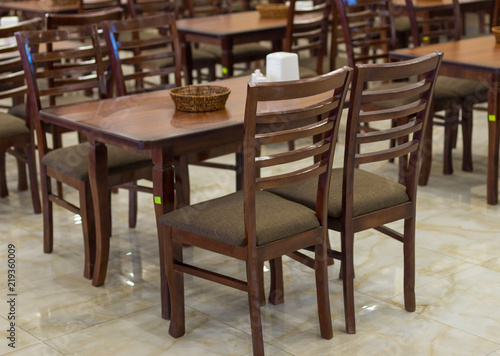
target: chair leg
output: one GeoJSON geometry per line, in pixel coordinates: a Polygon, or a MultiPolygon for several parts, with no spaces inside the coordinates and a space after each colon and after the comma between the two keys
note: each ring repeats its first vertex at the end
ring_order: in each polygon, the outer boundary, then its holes
{"type": "Polygon", "coordinates": [[[415,293],[415,222],[415,218],[410,218],[405,220],[404,227],[404,291],[405,309],[410,312],[414,312],[416,308],[415,293]]]}
{"type": "Polygon", "coordinates": [[[34,148],[34,144],[30,144],[26,149],[26,153],[28,169],[29,174],[30,188],[32,200],[33,208],[35,214],[40,214],[42,210],[41,208],[41,204],[39,192],[38,179],[37,175],[36,162],[34,148]]]}
{"type": "Polygon", "coordinates": [[[284,286],[283,275],[282,258],[281,256],[277,258],[269,261],[270,269],[271,283],[269,295],[269,302],[274,305],[278,305],[284,303],[284,286]]]}
{"type": "MultiPolygon", "coordinates": [[[[53,139],[53,147],[54,149],[62,147],[62,133],[57,130],[57,126],[52,126],[53,132],[52,131],[53,139]]],[[[62,200],[63,196],[63,188],[62,183],[57,181],[56,185],[57,187],[57,194],[62,200]]]]}
{"type": "MultiPolygon", "coordinates": [[[[18,172],[18,191],[24,191],[28,189],[27,177],[26,168],[26,163],[21,159],[16,159],[17,166],[18,172]]],[[[20,155],[24,155],[25,154],[24,150],[19,148],[15,148],[15,149],[20,155]]]]}
{"type": "Polygon", "coordinates": [[[462,170],[465,171],[473,171],[472,152],[472,147],[473,113],[473,108],[472,104],[464,103],[462,106],[462,121],[463,147],[462,170]]]}
{"type": "Polygon", "coordinates": [[[327,247],[326,240],[321,244],[315,246],[315,260],[316,266],[315,271],[317,295],[318,313],[321,337],[328,340],[333,337],[333,333],[331,317],[328,282],[328,268],[327,247]]]}
{"type": "Polygon", "coordinates": [[[82,181],[79,188],[80,196],[79,194],[80,206],[80,213],[82,221],[83,236],[84,242],[84,251],[85,255],[84,260],[84,277],[92,280],[95,263],[96,253],[96,242],[95,219],[91,192],[89,184],[82,181]]]}
{"type": "Polygon", "coordinates": [[[187,157],[183,156],[177,158],[174,162],[175,170],[175,181],[176,203],[176,207],[179,208],[185,206],[190,205],[190,191],[189,174],[189,170],[187,161],[187,157]]]}
{"type": "Polygon", "coordinates": [[[262,329],[260,307],[260,294],[259,271],[261,264],[251,261],[247,261],[247,268],[248,292],[249,301],[250,316],[253,350],[254,356],[264,356],[264,347],[262,329]]]}
{"type": "Polygon", "coordinates": [[[344,305],[346,332],[349,334],[356,334],[355,317],[354,292],[354,274],[353,251],[354,234],[351,226],[346,228],[341,234],[342,251],[343,257],[341,266],[342,272],[344,305]]]}
{"type": "Polygon", "coordinates": [[[6,159],[5,151],[0,151],[0,197],[4,197],[8,196],[9,192],[8,191],[6,175],[6,166],[5,157],[6,159]]]}
{"type": "Polygon", "coordinates": [[[454,143],[456,142],[456,136],[459,120],[459,113],[458,108],[453,107],[453,108],[446,110],[444,127],[445,127],[444,147],[443,160],[443,174],[448,175],[453,173],[452,151],[454,147],[454,143]]]}
{"type": "Polygon", "coordinates": [[[137,219],[138,208],[137,195],[137,191],[132,189],[130,190],[129,191],[129,228],[134,228],[136,227],[137,219]]]}
{"type": "MultiPolygon", "coordinates": [[[[160,268],[164,268],[170,292],[170,311],[171,317],[169,330],[169,334],[176,338],[183,336],[185,333],[184,286],[184,280],[183,273],[174,270],[174,261],[182,262],[182,245],[172,241],[172,228],[163,225],[160,229],[165,261],[164,260],[165,265],[160,268]]],[[[162,301],[162,303],[168,303],[168,299],[167,301],[162,301]]],[[[169,296],[161,296],[163,298],[169,296]]]]}
{"type": "Polygon", "coordinates": [[[44,245],[44,253],[51,253],[53,250],[53,203],[49,200],[49,196],[52,191],[51,182],[50,178],[46,174],[46,168],[42,165],[40,169],[41,171],[41,183],[42,203],[43,207],[42,211],[43,215],[44,245]]]}
{"type": "MultiPolygon", "coordinates": [[[[429,121],[423,134],[421,163],[419,179],[419,185],[423,186],[427,185],[430,173],[432,161],[432,130],[433,126],[432,121],[429,121]]],[[[431,110],[428,117],[433,117],[435,112],[431,110]]]]}

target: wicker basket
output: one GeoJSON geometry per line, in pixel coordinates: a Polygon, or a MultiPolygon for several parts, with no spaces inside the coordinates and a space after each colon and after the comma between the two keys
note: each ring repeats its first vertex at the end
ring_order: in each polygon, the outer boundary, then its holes
{"type": "Polygon", "coordinates": [[[496,43],[500,43],[500,26],[495,26],[497,27],[492,27],[491,30],[495,37],[496,41],[496,43]]]}
{"type": "Polygon", "coordinates": [[[256,8],[259,13],[261,18],[286,18],[288,13],[288,6],[284,4],[268,4],[266,5],[257,5],[256,8]]]}
{"type": "Polygon", "coordinates": [[[58,6],[71,5],[75,5],[77,4],[77,0],[52,0],[52,2],[53,4],[58,6]]]}
{"type": "Polygon", "coordinates": [[[226,87],[213,85],[197,85],[195,86],[185,86],[171,89],[170,94],[175,104],[177,110],[189,112],[205,112],[223,109],[230,93],[230,89],[226,87]]]}

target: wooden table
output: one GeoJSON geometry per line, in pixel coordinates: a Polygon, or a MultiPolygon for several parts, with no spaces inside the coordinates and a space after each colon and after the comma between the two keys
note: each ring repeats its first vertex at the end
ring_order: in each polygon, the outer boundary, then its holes
{"type": "Polygon", "coordinates": [[[187,63],[187,68],[186,72],[190,75],[192,66],[191,63],[191,48],[190,43],[203,43],[221,46],[222,50],[222,64],[224,77],[229,77],[233,75],[233,63],[234,65],[232,50],[234,45],[238,44],[269,40],[273,42],[273,51],[280,50],[282,46],[281,42],[285,38],[287,18],[275,19],[261,19],[258,11],[247,11],[243,12],[197,18],[181,19],[176,22],[185,59],[187,63]]]}
{"type": "MultiPolygon", "coordinates": [[[[173,157],[228,147],[236,147],[242,144],[244,112],[246,96],[246,84],[249,78],[239,77],[216,82],[228,87],[232,90],[224,109],[205,113],[188,113],[176,111],[175,107],[167,90],[158,91],[98,101],[44,109],[40,113],[41,120],[86,134],[90,143],[89,152],[89,175],[96,221],[96,258],[92,284],[97,287],[104,284],[109,254],[109,237],[110,228],[108,219],[110,206],[107,179],[107,149],[105,144],[112,144],[151,155],[153,162],[153,185],[155,213],[157,218],[174,209],[174,170],[172,163],[173,157]]],[[[161,267],[162,293],[168,293],[164,271],[161,267]]],[[[169,310],[166,305],[162,310],[169,310]]],[[[159,266],[164,266],[163,260],[159,266]]]]}
{"type": "Polygon", "coordinates": [[[14,1],[0,2],[0,9],[11,10],[22,13],[22,16],[25,18],[44,17],[46,13],[74,13],[78,11],[78,5],[76,1],[74,4],[64,5],[56,5],[50,0],[24,0],[20,1],[14,1]]]}
{"type": "MultiPolygon", "coordinates": [[[[493,12],[494,0],[459,0],[462,16],[467,12],[477,12],[480,16],[479,27],[480,33],[484,33],[485,26],[484,19],[484,14],[487,13],[491,16],[493,12]]],[[[438,11],[452,6],[453,2],[452,0],[413,0],[413,3],[416,10],[421,11],[438,11]]],[[[394,9],[401,11],[396,15],[400,15],[406,8],[406,0],[392,0],[394,9]]],[[[465,24],[463,24],[463,25],[465,29],[465,24]]]]}
{"type": "Polygon", "coordinates": [[[494,36],[485,36],[444,43],[435,44],[417,48],[399,50],[391,52],[390,57],[394,60],[403,60],[430,53],[435,50],[443,52],[444,56],[441,66],[440,75],[486,82],[489,88],[488,95],[488,162],[487,185],[487,203],[493,205],[498,204],[498,185],[500,122],[500,44],[496,44],[494,36]]]}

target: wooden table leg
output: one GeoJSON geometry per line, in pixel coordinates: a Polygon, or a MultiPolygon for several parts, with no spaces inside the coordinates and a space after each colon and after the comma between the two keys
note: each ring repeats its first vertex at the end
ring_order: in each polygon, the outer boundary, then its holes
{"type": "Polygon", "coordinates": [[[496,76],[492,76],[490,79],[488,97],[488,163],[487,186],[487,203],[495,206],[498,202],[498,174],[500,127],[500,77],[496,76]]]}
{"type": "Polygon", "coordinates": [[[170,319],[170,298],[167,280],[165,270],[165,262],[163,251],[163,241],[158,221],[159,217],[168,212],[174,210],[174,168],[172,164],[173,158],[166,150],[161,148],[153,151],[153,195],[159,242],[160,271],[161,289],[161,302],[162,318],[166,319],[170,319]]]}
{"type": "Polygon", "coordinates": [[[111,233],[111,223],[109,218],[110,214],[110,201],[107,171],[107,147],[102,143],[96,142],[94,138],[89,137],[89,179],[91,188],[95,218],[96,232],[96,251],[95,264],[92,282],[93,286],[102,286],[105,280],[109,255],[109,240],[111,233]]]}
{"type": "Polygon", "coordinates": [[[221,44],[222,48],[222,52],[221,57],[223,77],[226,78],[232,77],[234,72],[233,53],[232,54],[233,45],[232,40],[228,39],[224,39],[221,44]]]}
{"type": "Polygon", "coordinates": [[[183,60],[182,63],[184,63],[184,68],[186,83],[187,85],[191,85],[193,81],[192,74],[193,65],[192,62],[192,52],[191,43],[187,42],[186,43],[185,35],[181,33],[180,36],[180,42],[183,60]]]}

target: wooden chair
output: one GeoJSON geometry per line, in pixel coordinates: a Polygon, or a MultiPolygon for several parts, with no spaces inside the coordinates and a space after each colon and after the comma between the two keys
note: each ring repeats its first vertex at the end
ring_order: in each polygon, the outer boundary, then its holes
{"type": "Polygon", "coordinates": [[[284,51],[289,52],[293,52],[299,54],[299,74],[300,78],[305,78],[315,76],[327,71],[329,61],[324,59],[327,55],[327,42],[329,23],[329,17],[331,13],[332,4],[330,0],[315,3],[311,8],[296,8],[297,0],[291,0],[288,11],[286,35],[284,45],[284,51]],[[300,19],[301,16],[305,18],[300,19]]]}
{"type": "MultiPolygon", "coordinates": [[[[333,338],[328,291],[326,243],[327,238],[326,219],[326,208],[332,162],[343,104],[350,78],[350,68],[345,68],[317,77],[297,81],[248,84],[245,114],[244,136],[245,178],[243,190],[223,197],[176,210],[161,217],[159,230],[165,271],[171,296],[171,318],[169,334],[177,338],[185,333],[183,273],[187,273],[232,287],[248,293],[254,355],[264,355],[259,298],[260,273],[264,261],[278,258],[299,248],[314,246],[318,311],[321,335],[325,339],[333,338]],[[184,262],[182,255],[182,244],[195,246],[238,259],[246,263],[246,281],[219,274],[184,262]],[[310,209],[262,190],[305,180],[310,181],[315,187],[317,205],[310,209]],[[273,154],[259,155],[262,146],[320,134],[323,138],[305,148],[273,154]],[[314,162],[305,162],[302,168],[283,173],[260,176],[261,168],[275,167],[287,163],[296,162],[307,158],[315,158],[314,162]],[[267,110],[257,109],[261,104],[268,106],[267,110]]],[[[163,300],[163,305],[170,305],[163,300]]]]}
{"type": "MultiPolygon", "coordinates": [[[[453,173],[452,156],[452,149],[455,145],[458,125],[462,125],[463,148],[462,170],[471,172],[473,168],[472,155],[472,124],[473,106],[478,103],[487,102],[488,92],[488,86],[485,81],[481,82],[473,80],[467,80],[448,77],[440,77],[437,84],[437,88],[445,90],[459,97],[458,103],[462,111],[461,121],[444,117],[434,117],[434,125],[445,126],[445,151],[443,173],[448,174],[453,173]]],[[[412,0],[407,0],[406,3],[412,29],[412,39],[415,47],[431,43],[441,42],[444,37],[447,41],[460,40],[462,33],[460,4],[458,0],[453,0],[451,6],[429,16],[422,14],[415,10],[412,0]]],[[[426,184],[430,173],[431,157],[431,145],[424,153],[420,182],[421,186],[426,184]]],[[[432,137],[432,125],[430,125],[426,134],[432,137]]]]}
{"type": "MultiPolygon", "coordinates": [[[[413,60],[394,63],[366,64],[357,65],[354,73],[350,99],[345,145],[344,166],[333,170],[328,206],[328,228],[341,232],[341,251],[328,250],[328,256],[341,260],[341,276],[343,280],[346,333],[355,333],[355,328],[353,242],[355,233],[373,228],[403,243],[404,259],[404,288],[405,310],[415,311],[415,242],[416,196],[420,158],[423,146],[423,133],[430,120],[431,103],[442,54],[437,52],[413,60]],[[399,158],[400,167],[399,174],[391,179],[388,174],[378,175],[360,167],[370,163],[386,161],[391,158],[399,158]],[[404,86],[390,89],[366,89],[373,82],[385,80],[400,80],[418,75],[419,81],[406,81],[404,86]],[[387,129],[365,133],[358,129],[363,122],[385,121],[389,124],[387,129]],[[403,233],[392,230],[384,224],[404,219],[403,233]],[[380,101],[394,101],[394,106],[381,108],[376,104],[380,101]],[[387,149],[390,140],[395,140],[396,146],[387,149]],[[405,105],[400,104],[403,98],[408,98],[405,105]],[[395,125],[390,125],[395,119],[395,125]]],[[[270,192],[310,207],[314,207],[316,194],[314,185],[307,182],[271,189],[270,192]]],[[[311,259],[299,251],[289,256],[311,267],[315,266],[311,259]]],[[[276,268],[278,276],[271,279],[281,281],[272,286],[271,294],[279,294],[283,289],[280,269],[276,268]]]]}
{"type": "MultiPolygon", "coordinates": [[[[145,1],[135,0],[127,0],[127,6],[130,18],[138,18],[143,16],[154,15],[166,12],[175,14],[176,18],[180,17],[179,1],[173,0],[149,0],[145,1]]],[[[205,81],[212,81],[216,80],[216,64],[220,62],[220,58],[211,52],[198,48],[193,48],[192,53],[192,68],[196,73],[196,79],[198,83],[205,81]],[[202,74],[205,68],[207,71],[207,75],[202,74]]],[[[187,84],[192,84],[193,80],[192,74],[185,72],[185,79],[187,84]]]]}
{"type": "MultiPolygon", "coordinates": [[[[339,19],[342,25],[349,65],[353,66],[360,63],[366,63],[389,62],[389,54],[395,45],[395,31],[392,5],[391,1],[379,1],[375,0],[361,1],[336,0],[339,19]]],[[[446,128],[452,128],[457,126],[459,121],[459,110],[461,99],[454,89],[446,82],[438,79],[431,109],[431,116],[435,118],[436,122],[444,123],[446,128]],[[445,115],[438,115],[434,113],[445,111],[445,115]]],[[[451,134],[445,135],[443,172],[447,174],[452,174],[452,149],[454,140],[451,134]]],[[[430,139],[422,157],[422,177],[428,177],[432,155],[431,148],[431,143],[430,139]]],[[[367,123],[361,127],[367,132],[373,130],[376,125],[367,123]]],[[[397,87],[400,83],[382,84],[388,87],[397,87]]],[[[423,186],[428,181],[421,178],[420,182],[423,186]]],[[[378,103],[382,106],[386,103],[378,103]]],[[[429,131],[432,125],[428,126],[429,131]]]]}
{"type": "MultiPolygon", "coordinates": [[[[26,167],[28,167],[31,196],[34,212],[37,214],[41,213],[41,207],[37,176],[34,135],[31,122],[4,112],[0,112],[0,197],[5,197],[9,194],[7,185],[6,170],[6,152],[12,155],[17,159],[18,175],[18,191],[28,190],[26,167]]],[[[14,37],[15,32],[20,31],[41,29],[43,22],[39,17],[13,25],[0,27],[0,38],[2,42],[0,46],[0,99],[12,102],[5,108],[10,108],[16,105],[26,105],[25,96],[27,91],[20,57],[14,37]]]]}
{"type": "Polygon", "coordinates": [[[499,20],[500,18],[500,0],[495,0],[494,3],[493,11],[491,15],[490,24],[491,22],[491,27],[499,26],[500,22],[499,20]]]}
{"type": "MultiPolygon", "coordinates": [[[[40,122],[38,114],[42,107],[43,98],[53,95],[60,96],[69,96],[93,90],[94,96],[88,99],[98,100],[106,97],[106,83],[97,26],[95,24],[63,30],[25,31],[16,33],[16,36],[28,87],[28,93],[30,112],[36,128],[40,165],[42,193],[44,235],[44,252],[49,253],[53,251],[53,218],[52,203],[57,204],[70,211],[81,215],[85,250],[85,260],[84,277],[92,278],[96,250],[102,246],[95,246],[95,229],[93,208],[88,176],[89,167],[88,152],[89,143],[85,143],[49,150],[47,146],[46,127],[40,122]],[[60,182],[76,189],[79,194],[79,207],[52,192],[51,180],[60,182]],[[70,46],[66,49],[56,45],[60,41],[79,41],[86,44],[78,48],[70,46]],[[51,43],[57,49],[50,52],[40,51],[40,47],[51,43]],[[49,78],[53,84],[44,84],[49,78]]],[[[151,179],[152,171],[151,160],[138,154],[111,146],[108,149],[108,170],[110,187],[141,179],[151,179]]],[[[109,231],[111,231],[111,216],[109,218],[109,231]]]]}

